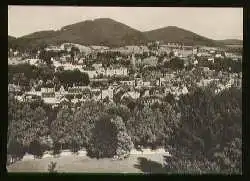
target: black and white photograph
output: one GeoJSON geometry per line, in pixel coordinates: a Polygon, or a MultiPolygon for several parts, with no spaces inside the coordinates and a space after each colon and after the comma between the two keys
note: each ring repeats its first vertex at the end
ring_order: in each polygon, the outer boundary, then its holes
{"type": "Polygon", "coordinates": [[[203,7],[115,7],[81,6],[42,6],[8,5],[8,121],[7,144],[7,161],[6,166],[9,173],[19,172],[28,173],[102,173],[173,174],[242,174],[242,64],[243,42],[243,8],[203,7]]]}

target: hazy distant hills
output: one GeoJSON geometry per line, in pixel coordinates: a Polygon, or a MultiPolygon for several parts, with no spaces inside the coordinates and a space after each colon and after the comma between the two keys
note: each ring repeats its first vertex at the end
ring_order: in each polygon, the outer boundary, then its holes
{"type": "Polygon", "coordinates": [[[227,39],[223,40],[219,40],[217,41],[226,45],[243,45],[243,40],[235,39],[227,39]]]}
{"type": "Polygon", "coordinates": [[[111,19],[107,18],[99,18],[101,19],[89,20],[70,25],[62,27],[60,31],[41,31],[37,32],[18,38],[16,38],[9,36],[9,46],[26,47],[33,47],[44,44],[58,44],[66,42],[70,42],[85,45],[95,45],[114,46],[135,45],[139,45],[147,42],[156,40],[163,41],[166,43],[171,42],[176,42],[183,43],[187,45],[198,45],[217,46],[221,46],[227,43],[240,43],[240,40],[226,40],[218,41],[207,38],[194,33],[174,26],[170,26],[150,31],[145,32],[141,32],[126,25],[111,19]]]}
{"type": "Polygon", "coordinates": [[[8,35],[8,41],[12,41],[16,39],[15,37],[11,36],[8,35]]]}
{"type": "Polygon", "coordinates": [[[8,42],[9,44],[13,42],[15,42],[13,41],[17,39],[16,38],[12,36],[9,36],[8,34],[8,42]]]}

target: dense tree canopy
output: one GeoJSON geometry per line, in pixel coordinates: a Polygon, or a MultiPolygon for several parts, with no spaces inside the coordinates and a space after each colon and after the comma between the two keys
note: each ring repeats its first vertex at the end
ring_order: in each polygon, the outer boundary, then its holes
{"type": "Polygon", "coordinates": [[[43,108],[39,107],[32,109],[29,105],[20,103],[16,104],[15,100],[11,98],[9,100],[9,111],[13,111],[9,116],[8,121],[9,119],[8,136],[8,153],[13,153],[17,154],[16,149],[20,150],[20,153],[24,151],[26,147],[27,148],[31,148],[28,150],[32,150],[34,147],[32,149],[32,142],[36,141],[40,143],[42,137],[47,135],[48,131],[47,122],[47,117],[45,112],[43,108]],[[16,145],[18,147],[15,147],[15,143],[16,145]]]}
{"type": "Polygon", "coordinates": [[[129,108],[126,106],[118,104],[119,105],[112,104],[111,103],[107,109],[107,112],[110,114],[116,115],[120,117],[121,117],[125,124],[126,124],[129,119],[131,114],[129,108]]]}
{"type": "Polygon", "coordinates": [[[242,71],[242,62],[238,60],[234,60],[230,58],[215,58],[214,61],[208,61],[208,59],[206,58],[199,58],[198,61],[199,62],[198,66],[203,67],[207,67],[212,70],[221,71],[230,72],[234,72],[238,73],[242,71]]]}
{"type": "Polygon", "coordinates": [[[37,67],[27,64],[20,64],[16,65],[9,65],[8,68],[8,81],[9,83],[13,83],[17,85],[23,86],[28,89],[29,91],[31,87],[36,84],[38,85],[38,81],[41,80],[46,83],[46,81],[55,79],[54,78],[54,68],[46,65],[44,65],[37,67]]]}
{"type": "Polygon", "coordinates": [[[133,146],[137,147],[140,145],[153,148],[164,145],[170,153],[172,157],[166,159],[167,163],[166,167],[171,172],[178,170],[181,172],[217,172],[221,171],[226,172],[241,172],[241,159],[242,155],[241,151],[242,105],[242,94],[241,89],[234,87],[223,90],[219,93],[215,93],[216,86],[212,85],[201,88],[193,87],[187,95],[181,96],[179,101],[175,101],[172,95],[166,96],[160,103],[149,106],[143,106],[137,101],[128,101],[123,104],[119,102],[121,96],[119,92],[125,90],[126,87],[116,90],[116,103],[88,101],[82,103],[79,109],[72,111],[71,107],[65,108],[64,105],[56,110],[46,107],[42,101],[38,101],[31,103],[22,103],[15,100],[14,96],[10,94],[8,98],[8,119],[9,123],[8,134],[8,154],[13,155],[15,157],[20,157],[27,151],[36,155],[41,155],[44,149],[43,146],[47,136],[51,136],[55,151],[65,148],[77,151],[83,147],[87,148],[89,156],[100,158],[105,157],[111,157],[115,155],[123,155],[129,153],[133,146]]]}
{"type": "MultiPolygon", "coordinates": [[[[204,163],[205,161],[215,164],[214,169],[216,165],[224,172],[232,171],[236,172],[240,172],[241,168],[241,148],[229,147],[228,145],[236,144],[240,145],[241,139],[242,118],[241,117],[242,112],[241,107],[241,90],[237,89],[234,87],[224,91],[217,95],[207,89],[203,90],[199,89],[194,92],[193,93],[182,98],[180,105],[181,118],[179,123],[174,130],[175,133],[168,144],[173,148],[172,154],[179,160],[178,165],[183,159],[193,164],[198,161],[204,163]],[[234,149],[231,155],[225,153],[225,149],[234,149]]],[[[204,171],[209,171],[213,170],[207,166],[204,171]]],[[[175,163],[168,159],[168,162],[175,163]]]]}
{"type": "Polygon", "coordinates": [[[87,101],[81,107],[75,114],[74,117],[75,128],[76,128],[75,134],[80,136],[82,140],[82,145],[85,146],[89,144],[89,141],[91,137],[91,129],[93,128],[96,121],[97,120],[100,113],[101,112],[103,112],[105,108],[102,103],[99,102],[87,101]]]}
{"type": "Polygon", "coordinates": [[[71,70],[69,70],[65,70],[67,71],[58,72],[57,71],[56,76],[62,85],[67,86],[65,87],[76,85],[88,85],[90,81],[89,82],[89,77],[87,73],[83,73],[78,70],[69,71],[71,70]]]}
{"type": "Polygon", "coordinates": [[[157,146],[159,146],[163,141],[164,143],[164,132],[166,128],[166,127],[163,115],[159,110],[153,110],[147,107],[146,107],[141,110],[137,108],[137,110],[136,108],[128,121],[127,125],[129,133],[135,145],[152,146],[152,147],[157,146]]]}
{"type": "Polygon", "coordinates": [[[99,158],[106,157],[112,157],[115,155],[121,155],[129,153],[133,146],[131,139],[128,134],[127,134],[125,125],[120,117],[115,117],[112,115],[106,113],[102,113],[95,123],[94,127],[92,129],[92,134],[91,138],[90,143],[87,148],[89,157],[90,156],[99,158]]]}
{"type": "Polygon", "coordinates": [[[63,146],[67,146],[66,147],[71,143],[71,137],[73,133],[72,130],[73,115],[72,111],[68,108],[64,108],[58,112],[57,117],[51,124],[50,129],[51,127],[51,136],[54,142],[55,147],[55,151],[57,151],[61,149],[59,148],[63,148],[63,146]]]}
{"type": "Polygon", "coordinates": [[[172,58],[169,62],[165,62],[164,65],[167,69],[168,68],[175,70],[182,70],[184,67],[184,63],[183,59],[176,57],[174,58],[172,58]]]}

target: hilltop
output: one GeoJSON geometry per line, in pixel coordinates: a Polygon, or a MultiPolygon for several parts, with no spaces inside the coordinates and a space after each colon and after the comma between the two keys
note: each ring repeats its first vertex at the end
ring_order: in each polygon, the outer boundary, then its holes
{"type": "Polygon", "coordinates": [[[154,41],[162,41],[165,43],[174,42],[183,43],[186,45],[199,45],[216,46],[220,45],[215,41],[199,35],[190,31],[174,26],[170,26],[146,32],[145,33],[145,34],[149,40],[154,41]]]}
{"type": "Polygon", "coordinates": [[[68,42],[80,44],[85,45],[95,45],[114,46],[133,45],[137,45],[143,43],[147,41],[143,33],[128,26],[108,18],[100,18],[102,19],[89,20],[74,24],[62,27],[59,31],[43,31],[37,32],[18,38],[15,42],[20,46],[35,46],[43,44],[56,44],[68,42]]]}
{"type": "Polygon", "coordinates": [[[15,46],[27,48],[40,46],[46,44],[59,44],[69,42],[84,45],[99,45],[115,47],[127,45],[138,45],[157,40],[162,41],[165,43],[172,42],[176,42],[183,43],[187,45],[195,45],[218,46],[223,46],[227,43],[235,42],[239,43],[240,40],[213,40],[199,35],[190,31],[174,26],[170,26],[150,31],[142,32],[137,30],[122,23],[116,21],[109,18],[101,18],[93,20],[88,20],[73,24],[62,27],[59,31],[41,31],[37,32],[18,38],[14,38],[9,36],[9,43],[11,46],[15,46]]]}

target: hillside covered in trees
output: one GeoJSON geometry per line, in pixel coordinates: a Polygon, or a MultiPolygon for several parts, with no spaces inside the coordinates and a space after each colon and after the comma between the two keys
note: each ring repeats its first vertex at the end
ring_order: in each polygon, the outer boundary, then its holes
{"type": "Polygon", "coordinates": [[[44,44],[59,44],[67,42],[75,43],[85,45],[93,45],[114,46],[137,45],[144,44],[151,41],[162,41],[165,43],[174,42],[183,43],[187,45],[195,45],[218,46],[223,46],[228,43],[235,44],[235,41],[238,45],[241,41],[231,40],[219,41],[210,39],[199,35],[190,31],[180,28],[174,26],[170,26],[150,31],[144,32],[139,31],[124,24],[108,18],[99,18],[101,19],[89,20],[62,27],[60,30],[54,31],[52,30],[35,32],[31,34],[27,35],[14,39],[9,37],[9,47],[33,47],[40,46],[44,44]]]}

